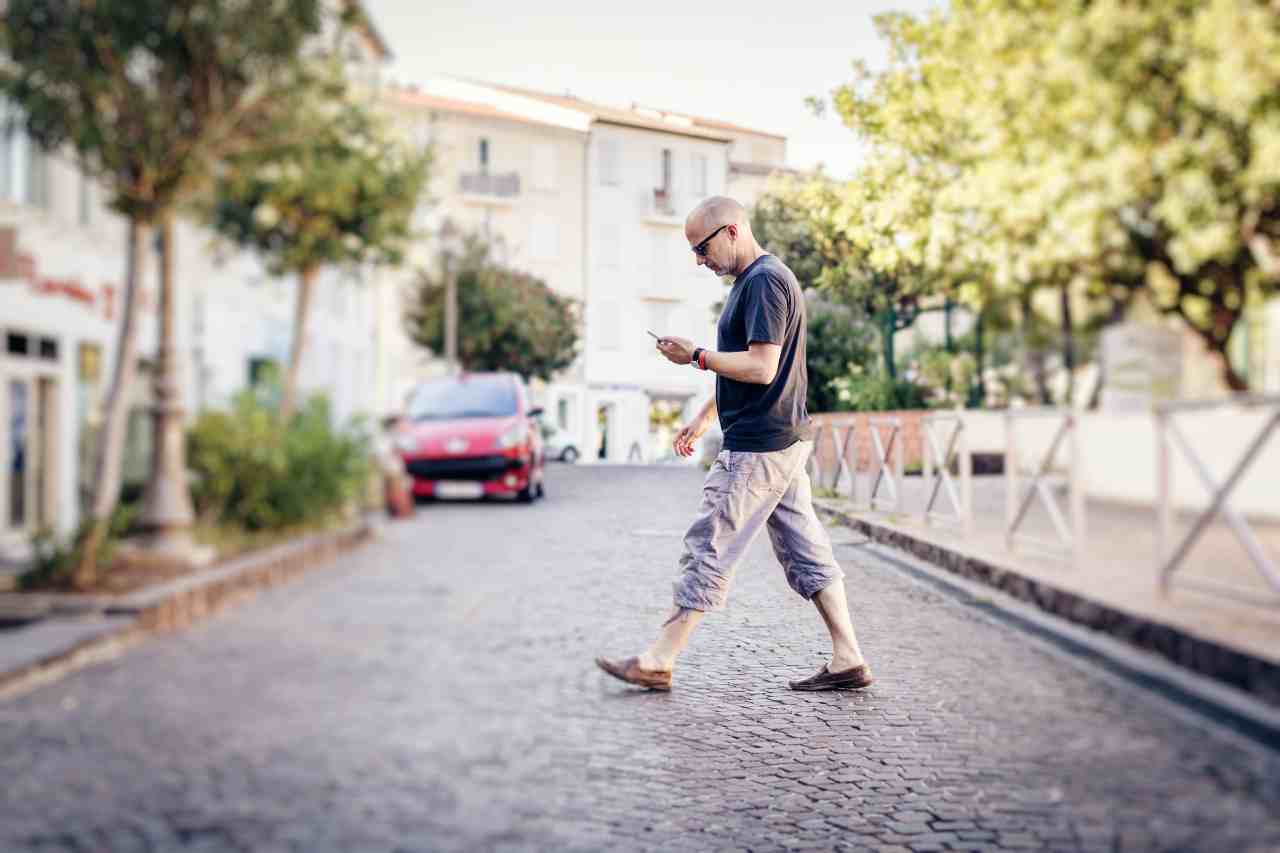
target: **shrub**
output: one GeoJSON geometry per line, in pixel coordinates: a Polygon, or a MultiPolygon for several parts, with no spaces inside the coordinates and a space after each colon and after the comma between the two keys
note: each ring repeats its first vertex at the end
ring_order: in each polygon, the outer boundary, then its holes
{"type": "Polygon", "coordinates": [[[886,411],[925,408],[925,393],[920,387],[906,380],[896,380],[881,372],[869,372],[853,364],[847,374],[831,381],[830,386],[836,402],[836,411],[886,411]]]}
{"type": "Polygon", "coordinates": [[[329,403],[321,396],[313,397],[284,427],[276,410],[250,391],[236,397],[230,412],[203,412],[188,435],[188,460],[193,473],[192,490],[194,503],[201,516],[219,523],[230,523],[250,530],[279,529],[331,516],[361,495],[370,472],[369,436],[359,421],[339,430],[332,427],[329,403]]]}
{"type": "Polygon", "coordinates": [[[809,413],[816,413],[839,410],[839,402],[831,385],[833,380],[846,376],[853,365],[864,365],[874,362],[874,332],[869,324],[862,322],[857,314],[846,306],[828,303],[812,297],[808,301],[808,327],[806,339],[806,364],[809,380],[807,406],[809,413]]]}
{"type": "MultiPolygon", "coordinates": [[[[92,526],[92,519],[85,519],[69,539],[61,542],[50,528],[43,528],[35,533],[32,538],[34,557],[32,567],[18,577],[18,588],[25,590],[58,588],[65,589],[74,587],[74,573],[80,562],[80,556],[92,526]]],[[[117,543],[131,528],[140,509],[138,502],[120,502],[114,509],[106,536],[101,539],[96,556],[96,565],[109,566],[114,556],[117,543]]]]}

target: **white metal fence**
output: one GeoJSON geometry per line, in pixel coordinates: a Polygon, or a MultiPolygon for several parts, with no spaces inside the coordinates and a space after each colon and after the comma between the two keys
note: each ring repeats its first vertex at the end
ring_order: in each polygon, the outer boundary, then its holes
{"type": "Polygon", "coordinates": [[[1229,502],[1232,493],[1258,458],[1260,452],[1280,424],[1280,395],[1264,396],[1242,395],[1230,399],[1215,401],[1183,401],[1160,404],[1155,409],[1157,440],[1157,574],[1162,592],[1167,595],[1175,583],[1254,604],[1259,603],[1257,595],[1213,580],[1177,576],[1189,553],[1215,516],[1221,516],[1246,552],[1253,566],[1277,595],[1262,603],[1280,606],[1280,570],[1261,545],[1245,517],[1232,508],[1229,502]],[[1195,447],[1176,422],[1179,414],[1232,407],[1263,413],[1263,423],[1247,444],[1223,481],[1218,482],[1195,447]],[[1210,497],[1210,503],[1197,514],[1190,529],[1174,545],[1173,452],[1176,447],[1210,497]]]}

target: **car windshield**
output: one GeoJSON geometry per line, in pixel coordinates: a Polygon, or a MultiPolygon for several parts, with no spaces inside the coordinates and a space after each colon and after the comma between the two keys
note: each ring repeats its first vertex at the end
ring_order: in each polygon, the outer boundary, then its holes
{"type": "Polygon", "coordinates": [[[511,416],[517,414],[517,402],[514,384],[508,378],[468,378],[459,380],[443,380],[427,383],[419,387],[411,398],[408,408],[409,417],[416,421],[464,418],[501,417],[511,416]]]}

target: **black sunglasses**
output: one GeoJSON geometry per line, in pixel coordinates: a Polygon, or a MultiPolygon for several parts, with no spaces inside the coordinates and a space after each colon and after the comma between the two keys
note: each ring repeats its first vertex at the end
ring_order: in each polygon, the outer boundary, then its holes
{"type": "Polygon", "coordinates": [[[704,257],[707,255],[707,249],[709,242],[722,230],[730,224],[725,224],[716,229],[702,241],[693,247],[692,250],[697,256],[704,257]]]}

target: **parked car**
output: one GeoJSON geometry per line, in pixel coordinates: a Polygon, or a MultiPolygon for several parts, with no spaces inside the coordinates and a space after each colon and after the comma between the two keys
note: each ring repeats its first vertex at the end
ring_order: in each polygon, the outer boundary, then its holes
{"type": "Polygon", "coordinates": [[[544,443],[545,453],[548,458],[569,463],[577,462],[581,454],[576,442],[570,434],[554,425],[544,423],[540,425],[544,443]]]}
{"type": "Polygon", "coordinates": [[[545,495],[545,462],[542,437],[534,419],[542,410],[529,407],[524,385],[513,373],[472,373],[424,382],[413,390],[394,443],[413,482],[413,491],[416,496],[444,498],[478,498],[511,494],[526,503],[545,495]]]}

